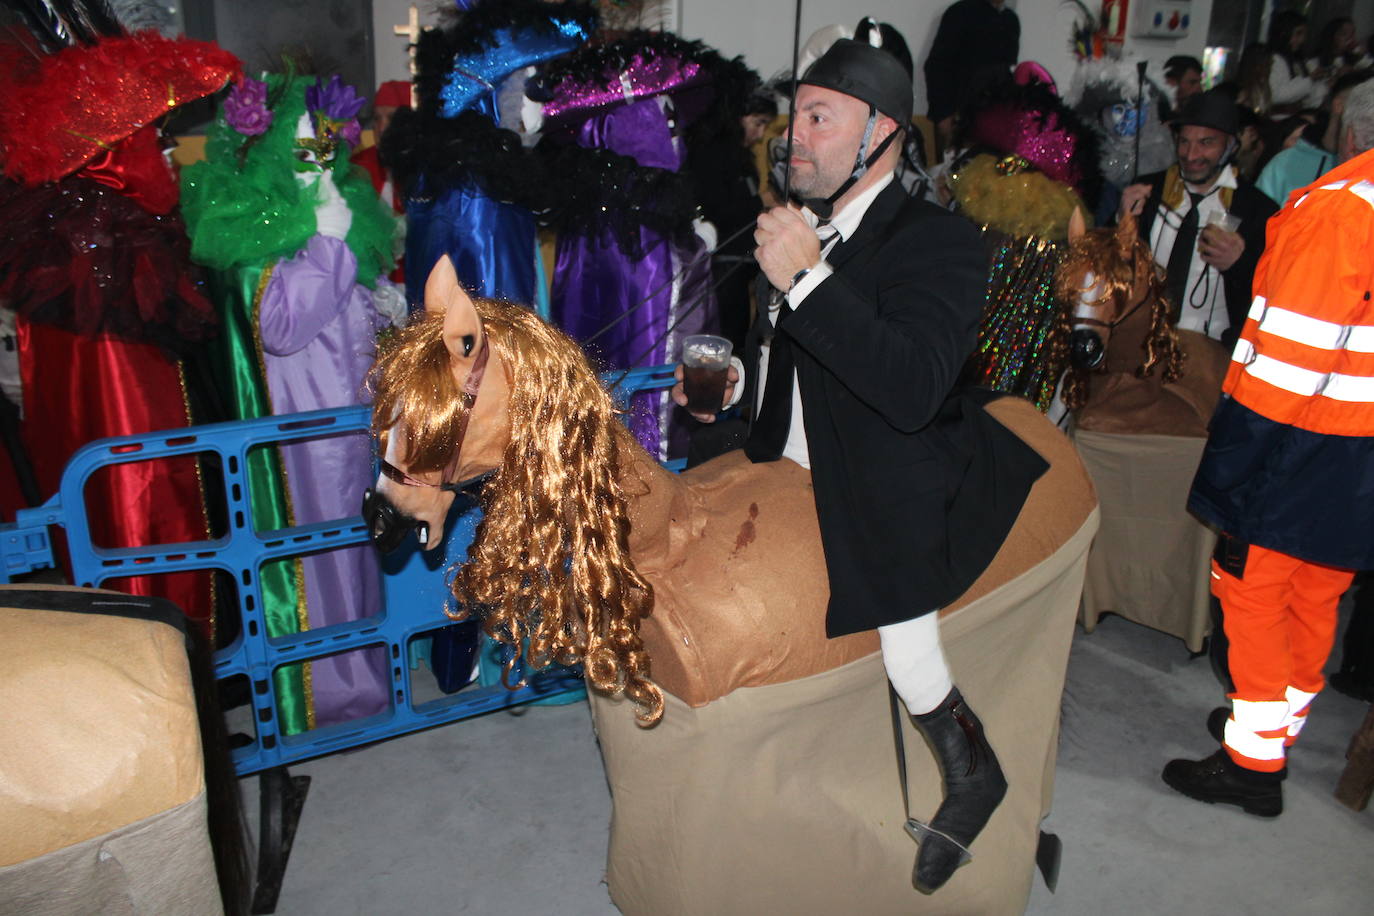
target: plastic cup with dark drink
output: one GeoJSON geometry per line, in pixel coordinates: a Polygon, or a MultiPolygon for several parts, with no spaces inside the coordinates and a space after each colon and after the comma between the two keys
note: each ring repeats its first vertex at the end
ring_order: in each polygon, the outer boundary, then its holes
{"type": "Polygon", "coordinates": [[[723,408],[724,394],[732,349],[732,343],[726,338],[710,335],[695,335],[684,338],[682,353],[684,391],[688,401],[687,408],[691,413],[714,414],[723,408]]]}

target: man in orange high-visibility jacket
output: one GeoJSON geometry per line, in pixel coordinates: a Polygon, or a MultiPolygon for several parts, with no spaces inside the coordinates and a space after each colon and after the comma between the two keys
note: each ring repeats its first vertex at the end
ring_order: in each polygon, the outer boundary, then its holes
{"type": "MultiPolygon", "coordinates": [[[[1235,804],[1252,814],[1272,817],[1281,813],[1286,751],[1303,727],[1311,700],[1325,686],[1322,672],[1335,637],[1338,600],[1351,583],[1354,569],[1374,567],[1374,258],[1374,82],[1352,89],[1340,128],[1339,166],[1291,196],[1286,207],[1268,222],[1266,251],[1256,270],[1253,303],[1235,351],[1190,498],[1190,510],[1223,531],[1213,563],[1213,592],[1222,601],[1235,693],[1221,732],[1222,749],[1201,761],[1173,760],[1162,775],[1171,787],[1197,800],[1235,804]]],[[[1223,722],[1224,710],[1211,721],[1214,729],[1223,722]]]]}

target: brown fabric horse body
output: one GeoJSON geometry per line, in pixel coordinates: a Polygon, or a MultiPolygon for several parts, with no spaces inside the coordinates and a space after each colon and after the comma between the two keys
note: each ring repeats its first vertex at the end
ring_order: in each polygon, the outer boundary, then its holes
{"type": "MultiPolygon", "coordinates": [[[[826,639],[827,580],[809,472],[789,460],[755,465],[737,451],[675,476],[635,444],[577,344],[517,305],[468,299],[443,259],[425,288],[427,305],[446,312],[407,329],[376,367],[374,418],[390,465],[376,486],[397,510],[439,531],[454,497],[435,485],[493,473],[480,497],[484,513],[466,563],[454,576],[460,602],[479,611],[488,634],[525,652],[532,663],[584,661],[614,806],[606,877],[613,901],[627,914],[835,913],[858,907],[872,913],[1014,913],[1025,909],[1040,828],[1051,798],[1060,700],[1086,553],[1097,523],[1093,490],[1071,444],[1030,402],[1012,396],[991,403],[987,411],[1044,456],[1051,467],[1034,485],[1014,527],[984,575],[942,615],[951,664],[1004,761],[1009,793],[973,847],[975,858],[931,898],[910,887],[911,839],[905,834],[885,676],[874,631],[826,639]],[[463,409],[460,393],[486,359],[477,399],[463,409]],[[634,701],[642,728],[636,728],[615,693],[634,701]]],[[[905,722],[910,814],[924,818],[942,801],[941,774],[909,722],[905,722]]]]}

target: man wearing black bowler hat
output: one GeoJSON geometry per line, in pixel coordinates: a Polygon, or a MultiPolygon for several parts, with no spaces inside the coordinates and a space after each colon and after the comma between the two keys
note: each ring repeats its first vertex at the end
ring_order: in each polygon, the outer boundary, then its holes
{"type": "Polygon", "coordinates": [[[1120,211],[1137,214],[1140,236],[1150,245],[1156,264],[1166,272],[1166,283],[1180,329],[1197,331],[1232,346],[1249,310],[1254,272],[1264,246],[1266,221],[1279,209],[1274,202],[1239,175],[1231,163],[1239,147],[1240,120],[1234,102],[1215,90],[1190,96],[1173,121],[1177,160],[1167,171],[1144,176],[1123,191],[1120,211]],[[1228,214],[1238,222],[1229,227],[1220,224],[1228,214]]]}
{"type": "MultiPolygon", "coordinates": [[[[774,208],[758,217],[755,255],[774,292],[761,306],[745,386],[731,385],[726,400],[731,404],[736,387],[749,387],[758,412],[744,449],[754,462],[790,459],[810,468],[831,590],[826,623],[830,637],[877,628],[888,676],[915,723],[930,741],[945,775],[946,798],[923,833],[913,878],[921,891],[932,892],[947,881],[1005,794],[1006,782],[980,722],[952,681],[939,641],[938,610],[960,596],[986,568],[1010,529],[1034,479],[1047,467],[1041,458],[982,410],[983,396],[953,389],[976,339],[987,279],[985,250],[974,227],[960,217],[908,196],[892,176],[912,110],[912,81],[894,57],[865,43],[841,39],[800,79],[793,130],[791,188],[803,205],[774,208]]],[[[673,397],[685,405],[680,385],[673,397]]]]}

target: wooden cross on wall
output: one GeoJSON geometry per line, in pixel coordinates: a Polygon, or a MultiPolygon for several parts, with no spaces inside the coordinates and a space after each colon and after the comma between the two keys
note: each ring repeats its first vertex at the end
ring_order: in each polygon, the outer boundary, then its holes
{"type": "Polygon", "coordinates": [[[422,31],[419,16],[419,9],[415,3],[409,5],[408,23],[393,26],[393,35],[406,37],[408,44],[409,68],[411,78],[410,97],[412,110],[418,110],[418,96],[415,84],[415,78],[417,71],[416,55],[418,41],[422,31]]]}

